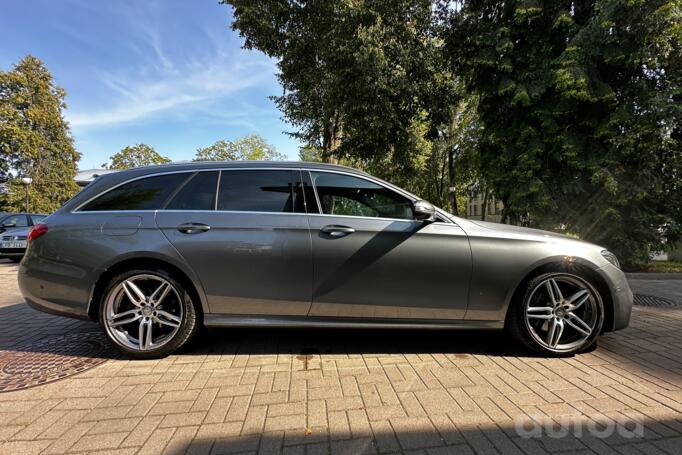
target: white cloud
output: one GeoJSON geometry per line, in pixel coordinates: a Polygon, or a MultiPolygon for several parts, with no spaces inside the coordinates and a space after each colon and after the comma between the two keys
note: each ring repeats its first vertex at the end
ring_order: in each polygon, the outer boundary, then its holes
{"type": "Polygon", "coordinates": [[[140,62],[136,67],[121,69],[111,72],[100,72],[97,77],[102,86],[105,102],[96,107],[80,108],[74,106],[66,112],[67,119],[73,127],[95,127],[133,122],[163,113],[167,115],[183,115],[174,109],[181,107],[186,111],[197,109],[207,110],[211,104],[229,95],[258,85],[271,84],[276,68],[274,61],[259,53],[240,50],[234,42],[232,48],[227,48],[228,35],[217,36],[207,31],[197,30],[206,37],[205,44],[201,49],[182,49],[181,42],[173,41],[171,37],[165,36],[169,48],[164,48],[164,37],[160,29],[145,21],[130,24],[134,31],[128,39],[128,47],[136,50],[133,62],[140,62]],[[191,58],[185,57],[190,52],[191,58]]]}

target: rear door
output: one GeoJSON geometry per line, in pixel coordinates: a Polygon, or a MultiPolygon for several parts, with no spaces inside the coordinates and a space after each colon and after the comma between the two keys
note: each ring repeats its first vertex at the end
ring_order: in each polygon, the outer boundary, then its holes
{"type": "Polygon", "coordinates": [[[228,169],[200,172],[180,189],[164,209],[157,213],[157,225],[197,273],[205,290],[211,313],[227,315],[280,315],[303,316],[308,313],[311,302],[312,257],[310,233],[301,198],[297,191],[300,178],[299,169],[228,169]]]}

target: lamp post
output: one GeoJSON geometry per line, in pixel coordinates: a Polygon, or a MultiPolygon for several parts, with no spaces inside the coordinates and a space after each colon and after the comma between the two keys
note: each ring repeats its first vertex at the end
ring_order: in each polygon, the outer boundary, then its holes
{"type": "Polygon", "coordinates": [[[23,177],[21,180],[25,187],[26,201],[26,213],[30,213],[29,208],[29,187],[32,183],[32,178],[28,177],[23,177]]]}

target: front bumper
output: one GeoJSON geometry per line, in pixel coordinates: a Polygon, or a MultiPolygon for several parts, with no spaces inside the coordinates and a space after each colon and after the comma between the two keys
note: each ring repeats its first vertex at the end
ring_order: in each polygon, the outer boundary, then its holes
{"type": "Polygon", "coordinates": [[[0,258],[20,258],[24,256],[26,250],[24,249],[0,249],[0,258]]]}
{"type": "Polygon", "coordinates": [[[620,330],[628,327],[630,321],[634,297],[626,277],[624,273],[613,265],[608,265],[598,270],[599,273],[606,282],[610,290],[613,312],[613,323],[611,327],[604,327],[605,332],[620,330]]]}

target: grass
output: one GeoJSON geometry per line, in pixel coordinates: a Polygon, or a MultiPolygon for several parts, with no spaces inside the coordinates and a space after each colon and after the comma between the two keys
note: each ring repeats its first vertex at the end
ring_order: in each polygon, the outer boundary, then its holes
{"type": "Polygon", "coordinates": [[[653,261],[643,266],[641,272],[660,273],[682,273],[682,262],[674,261],[653,261]]]}

